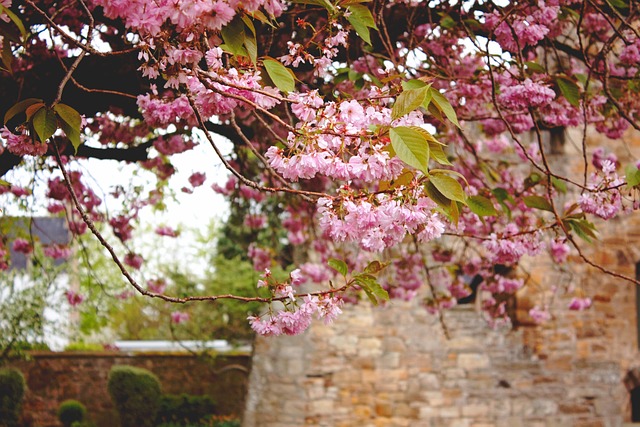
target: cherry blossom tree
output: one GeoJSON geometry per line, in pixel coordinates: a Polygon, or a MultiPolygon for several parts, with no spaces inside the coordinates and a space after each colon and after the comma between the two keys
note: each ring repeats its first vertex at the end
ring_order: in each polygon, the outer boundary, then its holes
{"type": "MultiPolygon", "coordinates": [[[[314,317],[330,323],[340,313],[342,304],[367,297],[376,304],[391,298],[410,299],[421,293],[426,310],[439,314],[478,288],[487,319],[496,324],[507,320],[506,299],[527,284],[517,270],[523,256],[547,256],[560,265],[570,256],[616,277],[635,281],[588,259],[581,246],[597,238],[595,222],[631,213],[638,207],[639,163],[621,164],[613,154],[590,144],[586,135],[596,131],[614,140],[640,127],[640,5],[634,0],[437,1],[283,0],[1,0],[2,67],[0,89],[4,123],[0,161],[6,203],[41,203],[53,214],[66,216],[73,234],[94,233],[136,292],[173,303],[201,300],[237,299],[264,303],[264,311],[248,318],[254,330],[263,335],[296,334],[306,329],[314,317]],[[174,170],[172,158],[205,143],[229,172],[229,182],[211,187],[243,208],[237,221],[255,240],[245,248],[261,278],[256,285],[265,292],[254,298],[235,295],[171,295],[139,281],[135,272],[145,262],[129,245],[141,210],[161,205],[174,170]],[[112,191],[124,207],[118,212],[105,212],[103,200],[78,165],[82,158],[113,159],[137,164],[156,180],[152,192],[112,191]],[[579,128],[579,174],[565,172],[553,164],[565,127],[579,128]],[[44,199],[10,181],[13,172],[23,168],[48,187],[44,199]],[[286,281],[275,280],[269,269],[276,264],[294,264],[286,281]],[[220,149],[221,136],[234,143],[231,156],[220,149]]],[[[205,170],[194,173],[184,191],[211,184],[205,170]]],[[[2,267],[7,269],[9,248],[30,243],[5,239],[0,246],[2,267]]],[[[538,322],[550,317],[543,302],[529,313],[538,322]]],[[[588,295],[577,294],[571,309],[589,308],[588,295]]],[[[176,230],[168,225],[156,233],[174,239],[176,230]]]]}

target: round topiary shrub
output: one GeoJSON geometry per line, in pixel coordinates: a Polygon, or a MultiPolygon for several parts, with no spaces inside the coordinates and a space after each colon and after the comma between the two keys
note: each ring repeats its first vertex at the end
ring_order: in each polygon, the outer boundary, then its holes
{"type": "Polygon", "coordinates": [[[159,407],[161,394],[160,383],[157,377],[147,370],[125,365],[117,365],[111,369],[108,379],[108,391],[120,417],[121,427],[153,427],[159,407]]]}
{"type": "Polygon", "coordinates": [[[82,422],[86,414],[86,407],[79,401],[70,399],[62,402],[58,409],[57,415],[64,427],[72,427],[74,422],[82,422]]]}
{"type": "Polygon", "coordinates": [[[24,377],[20,371],[14,368],[4,368],[0,370],[0,427],[14,427],[18,426],[21,410],[22,403],[26,389],[25,381],[24,377]]]}

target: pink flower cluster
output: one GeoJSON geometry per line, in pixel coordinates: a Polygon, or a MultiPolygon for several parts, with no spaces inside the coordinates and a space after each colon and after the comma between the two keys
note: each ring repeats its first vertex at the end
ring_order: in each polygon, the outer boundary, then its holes
{"type": "Polygon", "coordinates": [[[22,133],[17,135],[13,133],[5,126],[0,132],[0,141],[4,140],[4,143],[8,151],[18,156],[22,156],[26,155],[33,156],[40,156],[45,154],[48,149],[46,142],[41,142],[35,139],[24,131],[22,133]]]}
{"type": "Polygon", "coordinates": [[[69,290],[65,293],[68,303],[73,307],[75,307],[82,303],[85,299],[86,298],[82,295],[74,291],[70,290],[69,290]]]}
{"type": "Polygon", "coordinates": [[[415,234],[419,241],[425,242],[440,237],[445,229],[445,225],[435,210],[435,204],[429,199],[425,197],[418,198],[415,204],[406,203],[402,204],[394,198],[387,195],[380,195],[372,201],[363,200],[342,200],[337,206],[333,200],[326,198],[322,198],[318,200],[319,225],[324,234],[331,238],[335,242],[357,242],[362,249],[376,252],[395,245],[401,242],[407,234],[415,234]]]}
{"type": "Polygon", "coordinates": [[[501,87],[501,91],[498,100],[503,107],[514,110],[526,110],[529,108],[534,108],[544,106],[550,104],[556,96],[555,92],[551,89],[541,84],[532,81],[531,79],[527,78],[520,84],[501,87]]]}
{"type": "Polygon", "coordinates": [[[343,304],[341,299],[328,295],[323,295],[319,296],[305,296],[301,305],[292,311],[280,310],[274,314],[270,313],[260,317],[253,316],[249,316],[248,319],[253,330],[257,333],[264,336],[293,335],[297,335],[305,331],[310,326],[314,313],[318,319],[322,319],[327,324],[331,323],[342,311],[340,307],[343,304]]]}

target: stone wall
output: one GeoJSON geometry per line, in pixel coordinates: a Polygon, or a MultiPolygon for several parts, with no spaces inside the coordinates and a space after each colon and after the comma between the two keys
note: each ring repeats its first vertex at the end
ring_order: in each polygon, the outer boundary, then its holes
{"type": "Polygon", "coordinates": [[[133,354],[129,355],[117,352],[99,353],[59,353],[40,352],[32,353],[30,361],[15,361],[9,364],[23,371],[27,382],[28,390],[23,408],[23,415],[27,425],[35,427],[60,427],[56,414],[59,404],[66,399],[77,399],[85,405],[92,420],[99,427],[117,427],[118,419],[107,391],[107,379],[109,371],[113,365],[132,365],[150,370],[160,379],[164,393],[176,394],[185,393],[197,395],[209,394],[217,403],[220,413],[241,415],[244,405],[250,356],[246,354],[223,355],[210,359],[184,353],[133,354]]]}
{"type": "MultiPolygon", "coordinates": [[[[630,419],[629,391],[625,385],[626,373],[640,367],[637,333],[636,285],[603,273],[587,263],[574,251],[570,263],[559,269],[543,258],[522,263],[529,277],[526,287],[517,295],[515,311],[516,326],[515,330],[490,330],[474,306],[459,306],[444,314],[444,323],[451,337],[447,339],[437,318],[429,315],[416,303],[392,301],[385,307],[372,308],[366,303],[345,308],[345,313],[330,327],[315,323],[306,334],[296,337],[261,338],[256,341],[245,418],[245,427],[296,427],[301,425],[380,427],[384,426],[483,427],[615,427],[630,419]],[[527,312],[535,305],[549,305],[554,319],[541,326],[534,325],[527,312]],[[583,295],[594,298],[593,308],[583,312],[570,311],[567,307],[570,297],[583,295]],[[560,290],[556,295],[546,292],[553,285],[560,290]]],[[[633,217],[624,217],[599,225],[600,239],[593,244],[581,244],[583,253],[590,261],[633,278],[636,264],[640,259],[640,221],[637,214],[633,217]]],[[[553,161],[564,175],[581,176],[581,157],[569,152],[580,138],[569,135],[567,157],[557,156],[553,161]]],[[[633,159],[640,159],[640,137],[634,135],[622,142],[600,141],[613,149],[624,166],[633,152],[633,159]]]]}
{"type": "MultiPolygon", "coordinates": [[[[257,339],[244,422],[246,427],[349,426],[517,427],[522,426],[619,426],[625,417],[627,395],[623,385],[621,365],[614,360],[593,360],[577,357],[541,357],[528,343],[530,332],[521,330],[508,332],[489,330],[472,306],[458,307],[444,317],[451,339],[446,339],[437,320],[416,305],[394,302],[390,307],[372,309],[368,304],[349,308],[333,327],[315,326],[304,336],[257,339]]],[[[581,341],[574,336],[563,338],[574,345],[581,341]]],[[[561,338],[565,332],[560,328],[555,331],[561,338]]]]}

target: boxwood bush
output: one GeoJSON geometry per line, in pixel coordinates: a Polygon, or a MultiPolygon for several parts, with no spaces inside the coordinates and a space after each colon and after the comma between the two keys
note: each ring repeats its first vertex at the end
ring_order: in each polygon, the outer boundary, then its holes
{"type": "Polygon", "coordinates": [[[121,427],[153,427],[155,422],[160,403],[161,391],[160,383],[157,377],[149,371],[145,369],[124,365],[116,365],[111,369],[108,379],[108,391],[120,417],[121,427]]]}
{"type": "Polygon", "coordinates": [[[0,370],[0,427],[14,427],[18,426],[21,410],[22,403],[26,390],[26,386],[24,377],[20,371],[14,368],[4,368],[0,370]]]}
{"type": "Polygon", "coordinates": [[[59,407],[57,413],[59,421],[60,420],[64,427],[71,427],[75,423],[80,423],[84,420],[86,413],[86,407],[80,402],[76,400],[70,399],[62,402],[59,407]]]}

